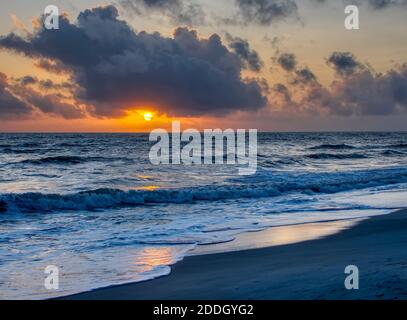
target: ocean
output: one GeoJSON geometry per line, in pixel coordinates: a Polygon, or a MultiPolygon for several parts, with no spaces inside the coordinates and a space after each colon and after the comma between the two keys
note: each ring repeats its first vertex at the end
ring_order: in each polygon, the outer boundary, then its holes
{"type": "Polygon", "coordinates": [[[100,287],[155,278],[170,273],[170,265],[183,258],[192,249],[198,245],[231,241],[239,233],[258,230],[273,226],[330,220],[364,217],[387,213],[401,207],[407,207],[407,133],[258,133],[257,173],[246,176],[237,175],[237,165],[152,165],[148,156],[151,145],[146,134],[20,134],[0,133],[0,299],[41,299],[65,295],[100,287]],[[59,267],[59,290],[51,291],[44,288],[45,269],[49,264],[59,267]]]}

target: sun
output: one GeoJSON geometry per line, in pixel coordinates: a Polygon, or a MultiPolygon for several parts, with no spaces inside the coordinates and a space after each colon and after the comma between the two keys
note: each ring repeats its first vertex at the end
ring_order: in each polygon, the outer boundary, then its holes
{"type": "Polygon", "coordinates": [[[153,114],[149,112],[145,112],[143,115],[145,121],[151,121],[153,118],[153,114]]]}

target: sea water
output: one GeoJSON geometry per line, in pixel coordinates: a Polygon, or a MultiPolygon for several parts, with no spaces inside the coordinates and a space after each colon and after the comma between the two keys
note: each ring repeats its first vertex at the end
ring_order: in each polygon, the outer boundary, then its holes
{"type": "Polygon", "coordinates": [[[258,133],[258,172],[249,176],[239,176],[234,165],[152,165],[148,157],[151,146],[147,134],[10,134],[0,134],[0,299],[40,299],[70,294],[99,287],[154,278],[170,272],[170,265],[181,259],[196,245],[231,241],[236,234],[246,231],[261,230],[267,227],[317,221],[353,218],[382,214],[407,205],[407,133],[258,133]],[[49,264],[59,267],[59,291],[48,290],[44,287],[45,269],[49,264]]]}

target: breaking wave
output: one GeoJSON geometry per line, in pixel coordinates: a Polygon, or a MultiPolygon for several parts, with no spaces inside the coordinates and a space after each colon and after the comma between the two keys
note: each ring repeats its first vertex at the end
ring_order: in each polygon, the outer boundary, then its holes
{"type": "Polygon", "coordinates": [[[343,172],[330,172],[314,174],[310,173],[298,174],[281,174],[265,171],[248,179],[241,176],[241,180],[235,179],[234,184],[226,185],[217,185],[172,189],[140,190],[132,190],[110,189],[106,188],[86,191],[72,194],[12,193],[0,195],[0,211],[12,210],[23,211],[86,210],[103,209],[127,206],[133,206],[153,204],[188,203],[196,201],[214,201],[231,199],[272,197],[294,192],[309,194],[316,193],[332,193],[402,183],[407,183],[407,168],[393,168],[389,169],[366,170],[343,172]]]}

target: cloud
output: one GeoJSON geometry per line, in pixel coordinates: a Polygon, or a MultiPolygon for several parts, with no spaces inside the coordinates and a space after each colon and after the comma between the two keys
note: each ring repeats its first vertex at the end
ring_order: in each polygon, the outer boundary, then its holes
{"type": "Polygon", "coordinates": [[[81,108],[73,104],[64,101],[70,98],[63,95],[59,90],[68,90],[72,89],[70,83],[55,83],[49,79],[45,80],[41,80],[34,76],[29,75],[13,80],[9,81],[5,75],[0,72],[0,118],[11,118],[15,119],[32,117],[36,114],[42,113],[67,119],[74,119],[86,117],[85,111],[81,108]],[[33,88],[36,87],[48,91],[53,89],[54,92],[44,94],[33,88]]]}
{"type": "Polygon", "coordinates": [[[287,71],[292,71],[296,68],[297,62],[295,55],[290,53],[284,53],[280,55],[277,60],[278,63],[281,67],[282,68],[287,71]]]}
{"type": "Polygon", "coordinates": [[[168,17],[172,20],[173,23],[191,26],[196,25],[203,25],[205,22],[205,13],[200,5],[184,0],[119,0],[119,4],[127,10],[139,16],[145,16],[152,13],[159,13],[168,17]]]}
{"type": "Polygon", "coordinates": [[[31,88],[16,85],[13,89],[13,92],[17,94],[20,98],[40,111],[45,114],[48,114],[54,116],[61,117],[65,119],[77,119],[85,117],[86,113],[79,107],[70,103],[64,102],[64,96],[58,93],[43,94],[31,88]]]}
{"type": "Polygon", "coordinates": [[[29,75],[15,79],[8,79],[6,75],[0,72],[0,119],[24,119],[31,118],[42,113],[67,119],[74,119],[86,117],[86,113],[82,108],[70,103],[64,101],[70,98],[63,95],[59,90],[64,90],[68,91],[72,89],[71,84],[67,83],[55,83],[49,79],[41,80],[34,76],[29,75]],[[44,94],[32,87],[35,86],[46,91],[53,90],[54,92],[44,94]]]}
{"type": "Polygon", "coordinates": [[[247,24],[255,24],[268,26],[272,23],[276,21],[285,19],[291,17],[298,18],[298,8],[297,4],[295,0],[235,0],[237,4],[242,21],[247,24]]]}
{"type": "Polygon", "coordinates": [[[290,83],[293,85],[306,85],[317,81],[317,78],[313,72],[307,67],[298,67],[297,57],[291,53],[284,53],[280,55],[276,58],[271,59],[275,62],[283,69],[289,73],[290,78],[290,83]]]}
{"type": "Polygon", "coordinates": [[[71,82],[75,84],[74,97],[79,104],[86,104],[89,112],[96,116],[118,117],[124,115],[127,110],[146,107],[154,108],[173,116],[225,115],[238,110],[249,111],[257,110],[267,105],[268,101],[263,91],[264,87],[262,81],[242,78],[241,74],[242,68],[241,57],[226,47],[216,33],[207,38],[199,38],[196,31],[185,28],[176,28],[173,37],[163,37],[158,33],[136,32],[124,21],[118,19],[117,9],[113,6],[106,6],[83,11],[79,15],[76,24],[71,23],[66,16],[60,16],[60,30],[38,29],[32,37],[23,38],[12,33],[0,38],[0,47],[20,53],[38,60],[49,61],[70,72],[71,82]]]}
{"type": "Polygon", "coordinates": [[[369,6],[376,10],[379,10],[391,7],[395,7],[406,6],[407,8],[407,0],[368,0],[368,2],[369,6]]]}
{"type": "Polygon", "coordinates": [[[289,90],[286,85],[279,83],[274,86],[273,91],[279,95],[283,97],[284,101],[284,105],[291,105],[292,103],[292,99],[291,94],[289,90]]]}
{"type": "Polygon", "coordinates": [[[216,17],[216,19],[219,23],[229,25],[255,25],[267,27],[276,22],[288,19],[300,20],[297,3],[296,0],[234,0],[237,8],[232,17],[216,17]]]}
{"type": "MultiPolygon", "coordinates": [[[[345,3],[360,5],[364,4],[374,10],[380,10],[389,8],[394,7],[406,7],[407,9],[407,0],[346,0],[345,3]]],[[[313,2],[319,4],[324,4],[329,2],[329,0],[310,0],[313,2]]]]}
{"type": "Polygon", "coordinates": [[[354,73],[355,72],[360,69],[364,66],[358,62],[356,58],[352,53],[348,52],[333,52],[326,62],[332,66],[333,66],[337,73],[342,76],[347,76],[354,73]]]}
{"type": "Polygon", "coordinates": [[[11,92],[9,83],[6,75],[0,72],[0,119],[10,119],[29,118],[32,114],[32,108],[28,104],[21,100],[11,92]]]}
{"type": "Polygon", "coordinates": [[[21,84],[26,85],[34,84],[38,82],[38,79],[37,78],[33,76],[28,75],[23,77],[18,79],[18,80],[21,84]]]}
{"type": "Polygon", "coordinates": [[[70,70],[63,65],[63,64],[58,61],[54,61],[49,59],[39,59],[35,61],[34,60],[34,65],[39,68],[46,70],[48,72],[56,74],[65,74],[70,72],[70,70]]]}
{"type": "Polygon", "coordinates": [[[329,85],[325,86],[318,82],[316,77],[309,68],[298,69],[292,72],[295,76],[290,90],[283,85],[274,87],[274,91],[285,97],[280,104],[283,109],[288,107],[307,112],[346,116],[354,116],[371,115],[380,116],[407,112],[407,64],[396,67],[384,73],[378,73],[366,65],[362,65],[352,53],[333,52],[328,59],[329,63],[342,77],[337,78],[329,85]],[[297,91],[296,85],[300,84],[297,91]]]}
{"type": "Polygon", "coordinates": [[[330,87],[326,88],[319,85],[312,87],[303,102],[308,104],[314,108],[326,109],[330,113],[344,116],[361,115],[387,115],[407,111],[407,66],[403,66],[400,70],[392,70],[384,74],[377,74],[367,70],[352,75],[339,81],[333,82],[330,87]]]}
{"type": "Polygon", "coordinates": [[[24,31],[22,32],[28,33],[28,30],[24,23],[18,18],[16,14],[10,13],[10,16],[16,29],[19,30],[24,31]]]}
{"type": "Polygon", "coordinates": [[[295,71],[295,77],[292,83],[295,84],[305,85],[316,82],[317,80],[316,76],[315,75],[308,67],[305,67],[295,71]]]}
{"type": "Polygon", "coordinates": [[[49,79],[38,79],[37,77],[29,75],[26,75],[26,76],[16,79],[17,82],[25,86],[34,85],[38,85],[39,88],[46,90],[65,90],[70,91],[74,90],[74,85],[68,82],[56,83],[53,81],[49,79]]]}
{"type": "Polygon", "coordinates": [[[407,111],[407,64],[398,69],[389,71],[383,74],[369,70],[365,70],[354,74],[341,82],[334,83],[331,90],[336,93],[336,97],[342,109],[354,114],[387,115],[399,111],[407,111]]]}
{"type": "Polygon", "coordinates": [[[229,46],[233,51],[240,59],[244,67],[252,71],[256,72],[260,72],[264,64],[259,55],[256,51],[251,49],[248,41],[244,39],[237,37],[233,37],[229,34],[226,34],[226,37],[229,43],[229,46]]]}

